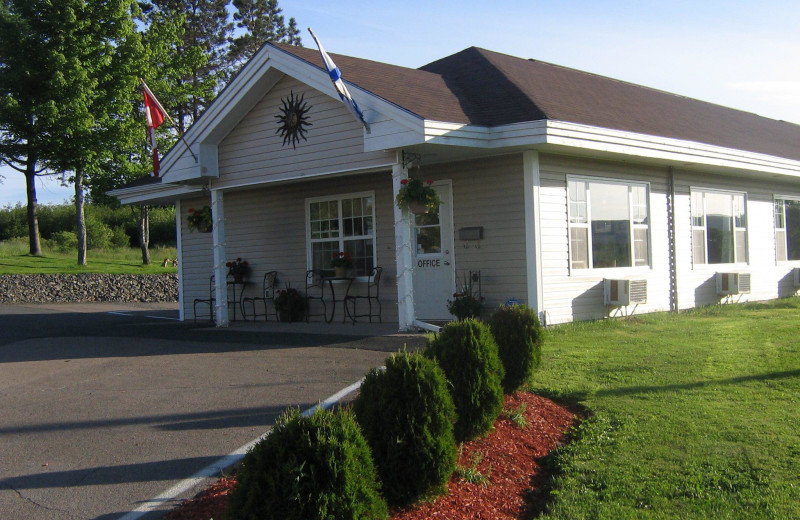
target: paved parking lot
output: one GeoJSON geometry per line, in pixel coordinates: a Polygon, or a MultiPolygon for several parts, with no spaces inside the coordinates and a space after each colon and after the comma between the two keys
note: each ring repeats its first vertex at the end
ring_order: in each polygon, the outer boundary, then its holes
{"type": "MultiPolygon", "coordinates": [[[[327,334],[309,334],[300,323],[289,329],[262,325],[221,330],[177,322],[174,304],[82,304],[73,305],[0,305],[0,517],[17,520],[84,519],[117,519],[191,475],[264,433],[282,410],[290,406],[306,409],[360,379],[370,368],[381,365],[388,352],[401,347],[408,339],[400,337],[371,340],[354,335],[360,328],[331,328],[327,334]]],[[[178,498],[190,497],[197,489],[191,489],[178,498]]],[[[163,503],[162,511],[175,503],[163,503]]],[[[145,518],[160,518],[159,512],[145,518]]]]}

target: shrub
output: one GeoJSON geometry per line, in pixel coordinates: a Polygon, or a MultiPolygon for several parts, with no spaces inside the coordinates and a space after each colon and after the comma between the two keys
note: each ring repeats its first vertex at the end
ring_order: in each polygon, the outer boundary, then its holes
{"type": "Polygon", "coordinates": [[[124,226],[119,225],[113,228],[112,232],[111,241],[111,245],[115,248],[121,248],[130,247],[130,239],[125,230],[124,226]]]}
{"type": "Polygon", "coordinates": [[[336,413],[319,410],[309,417],[302,417],[295,409],[284,413],[268,436],[253,447],[244,460],[238,476],[238,484],[230,496],[226,517],[231,520],[279,518],[287,520],[330,519],[379,519],[387,517],[387,506],[380,496],[374,467],[367,444],[351,412],[344,411],[336,413]]]}
{"type": "Polygon", "coordinates": [[[111,244],[111,239],[113,234],[111,229],[100,220],[93,216],[85,216],[86,237],[87,249],[108,249],[111,244]]]}
{"type": "Polygon", "coordinates": [[[503,368],[498,356],[497,346],[488,327],[480,322],[472,319],[447,324],[440,333],[432,337],[425,352],[427,356],[436,359],[452,386],[451,392],[458,417],[454,427],[455,439],[460,442],[472,439],[489,431],[502,408],[503,394],[501,383],[503,376],[503,368]]]}
{"type": "Polygon", "coordinates": [[[505,370],[505,376],[502,383],[505,392],[510,393],[518,389],[529,380],[534,370],[540,365],[541,351],[544,335],[544,331],[534,311],[526,306],[515,305],[501,307],[492,316],[489,323],[491,331],[498,346],[498,353],[505,370]]]}
{"type": "Polygon", "coordinates": [[[67,252],[76,250],[78,241],[76,233],[69,231],[58,231],[51,235],[50,241],[54,246],[57,249],[61,252],[67,252]]]}
{"type": "Polygon", "coordinates": [[[405,505],[442,492],[455,468],[456,446],[453,431],[455,410],[443,372],[435,362],[420,355],[401,352],[387,358],[385,371],[373,370],[366,376],[354,405],[356,417],[371,448],[379,476],[383,484],[383,494],[391,504],[405,505]]]}

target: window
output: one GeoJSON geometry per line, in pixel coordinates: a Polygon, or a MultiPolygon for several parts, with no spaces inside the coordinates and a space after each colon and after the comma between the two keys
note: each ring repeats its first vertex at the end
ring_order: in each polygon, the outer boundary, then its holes
{"type": "Polygon", "coordinates": [[[349,252],[354,263],[352,274],[356,276],[367,276],[375,264],[374,194],[354,194],[334,198],[315,199],[308,201],[308,210],[309,264],[311,269],[331,269],[330,262],[333,256],[341,251],[349,252]]]}
{"type": "Polygon", "coordinates": [[[745,194],[741,193],[732,193],[691,190],[692,247],[693,261],[695,265],[704,264],[747,263],[747,231],[745,194]]]}
{"type": "Polygon", "coordinates": [[[571,269],[649,266],[649,204],[648,188],[646,184],[576,179],[568,179],[570,256],[571,269]]]}
{"type": "Polygon", "coordinates": [[[776,257],[778,261],[796,260],[800,260],[800,200],[786,199],[775,199],[774,203],[775,207],[775,226],[776,248],[776,257]]]}

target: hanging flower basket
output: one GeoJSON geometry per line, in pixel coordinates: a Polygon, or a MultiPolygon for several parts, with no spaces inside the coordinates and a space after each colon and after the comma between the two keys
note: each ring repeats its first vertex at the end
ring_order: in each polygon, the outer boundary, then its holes
{"type": "Polygon", "coordinates": [[[204,233],[211,232],[212,230],[212,214],[210,206],[204,206],[198,210],[194,208],[189,208],[187,219],[189,229],[204,233]]]}
{"type": "Polygon", "coordinates": [[[397,205],[402,209],[407,209],[414,214],[424,214],[432,210],[434,211],[440,206],[441,202],[436,192],[431,185],[434,181],[428,180],[424,182],[421,179],[415,178],[413,179],[403,179],[401,182],[402,185],[397,195],[396,200],[397,205]]]}

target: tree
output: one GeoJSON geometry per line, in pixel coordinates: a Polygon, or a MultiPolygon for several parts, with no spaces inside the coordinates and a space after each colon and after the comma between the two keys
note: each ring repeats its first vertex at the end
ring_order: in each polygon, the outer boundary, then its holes
{"type": "Polygon", "coordinates": [[[285,24],[281,9],[277,0],[233,0],[233,4],[237,11],[234,15],[237,28],[246,30],[243,34],[232,39],[229,54],[229,60],[233,68],[238,69],[257,52],[266,41],[273,41],[295,45],[301,45],[300,33],[294,18],[290,18],[288,25],[285,24]]]}
{"type": "Polygon", "coordinates": [[[213,100],[227,76],[227,48],[230,35],[233,30],[233,24],[229,22],[227,8],[231,0],[153,0],[146,10],[151,13],[155,10],[169,17],[185,17],[185,29],[182,35],[183,43],[177,52],[186,53],[198,49],[204,53],[207,59],[203,64],[197,64],[180,80],[191,92],[188,101],[180,104],[178,112],[178,130],[181,135],[194,122],[213,100]]]}
{"type": "Polygon", "coordinates": [[[66,21],[74,17],[71,2],[57,2],[53,5],[43,0],[3,0],[0,4],[0,161],[26,176],[27,212],[30,255],[41,255],[35,180],[36,176],[53,169],[48,157],[56,145],[53,137],[66,134],[62,109],[73,95],[67,80],[72,64],[60,50],[62,39],[59,31],[66,21]]]}

